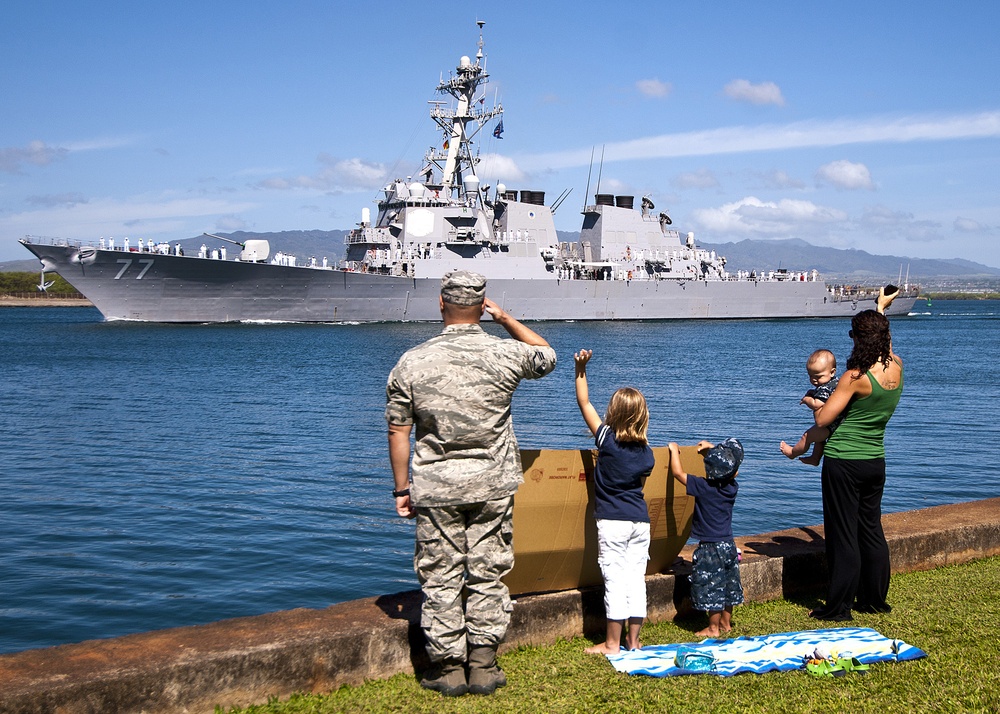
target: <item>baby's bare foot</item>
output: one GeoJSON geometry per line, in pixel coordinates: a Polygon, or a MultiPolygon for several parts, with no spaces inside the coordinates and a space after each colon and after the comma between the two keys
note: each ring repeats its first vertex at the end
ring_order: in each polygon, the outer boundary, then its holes
{"type": "Polygon", "coordinates": [[[780,441],[780,449],[783,454],[790,459],[795,457],[794,456],[793,448],[784,441],[780,441]]]}

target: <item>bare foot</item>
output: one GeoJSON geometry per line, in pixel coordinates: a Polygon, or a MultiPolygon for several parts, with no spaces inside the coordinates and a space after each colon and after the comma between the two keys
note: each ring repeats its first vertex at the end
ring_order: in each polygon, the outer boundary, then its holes
{"type": "Polygon", "coordinates": [[[620,646],[610,646],[606,643],[601,643],[585,649],[584,652],[588,654],[599,654],[603,655],[612,654],[618,654],[621,650],[620,646]]]}
{"type": "Polygon", "coordinates": [[[814,454],[810,454],[812,455],[802,457],[799,459],[802,463],[813,466],[819,466],[822,460],[822,456],[818,456],[814,454]]]}
{"type": "Polygon", "coordinates": [[[794,453],[793,448],[784,441],[780,441],[780,449],[783,454],[790,459],[795,457],[794,453]]]}
{"type": "Polygon", "coordinates": [[[641,642],[637,640],[633,643],[628,641],[626,637],[626,650],[637,650],[642,648],[641,642]]]}
{"type": "Polygon", "coordinates": [[[716,638],[720,635],[720,631],[718,629],[714,629],[710,627],[706,627],[706,628],[698,632],[694,633],[697,637],[705,637],[716,638]]]}

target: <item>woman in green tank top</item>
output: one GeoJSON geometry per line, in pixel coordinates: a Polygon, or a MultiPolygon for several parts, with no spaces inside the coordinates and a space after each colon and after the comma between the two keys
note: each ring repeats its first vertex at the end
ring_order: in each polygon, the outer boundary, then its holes
{"type": "Polygon", "coordinates": [[[829,399],[815,414],[816,425],[829,427],[843,413],[843,419],[826,443],[822,472],[822,485],[826,554],[830,581],[826,604],[809,612],[810,616],[822,620],[843,621],[852,619],[852,608],[862,612],[888,612],[892,609],[887,602],[890,572],[889,552],[881,524],[881,502],[885,481],[884,432],[901,396],[903,381],[903,362],[893,353],[888,319],[882,314],[895,295],[885,295],[884,291],[879,295],[878,310],[866,310],[854,316],[849,335],[855,343],[844,376],[829,399]]]}

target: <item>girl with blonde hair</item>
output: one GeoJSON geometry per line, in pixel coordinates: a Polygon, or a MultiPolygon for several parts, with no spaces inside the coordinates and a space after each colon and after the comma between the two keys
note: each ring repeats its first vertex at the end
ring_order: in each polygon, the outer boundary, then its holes
{"type": "Polygon", "coordinates": [[[590,402],[586,366],[592,356],[592,350],[582,350],[574,355],[576,368],[575,391],[583,418],[595,438],[598,454],[594,476],[599,565],[605,583],[606,635],[605,641],[586,649],[587,653],[610,654],[619,653],[626,622],[625,645],[628,649],[640,649],[639,633],[646,615],[645,574],[650,542],[650,523],[642,488],[654,464],[653,454],[647,442],[649,414],[645,399],[640,391],[631,387],[620,388],[612,395],[603,421],[590,402]]]}

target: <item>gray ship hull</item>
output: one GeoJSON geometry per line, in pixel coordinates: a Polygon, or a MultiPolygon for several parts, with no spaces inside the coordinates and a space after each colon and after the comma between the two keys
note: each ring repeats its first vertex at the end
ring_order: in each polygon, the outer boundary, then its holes
{"type": "MultiPolygon", "coordinates": [[[[399,277],[330,269],[299,267],[118,250],[84,249],[68,245],[48,245],[22,241],[41,261],[45,270],[58,273],[90,300],[108,320],[133,320],[174,323],[277,321],[300,322],[438,321],[439,278],[399,277]]],[[[845,317],[874,306],[874,299],[839,298],[819,281],[685,280],[595,280],[523,279],[488,276],[488,296],[517,318],[527,320],[639,320],[845,317]]],[[[914,305],[916,295],[900,295],[890,308],[890,314],[906,315],[914,305]]]]}

